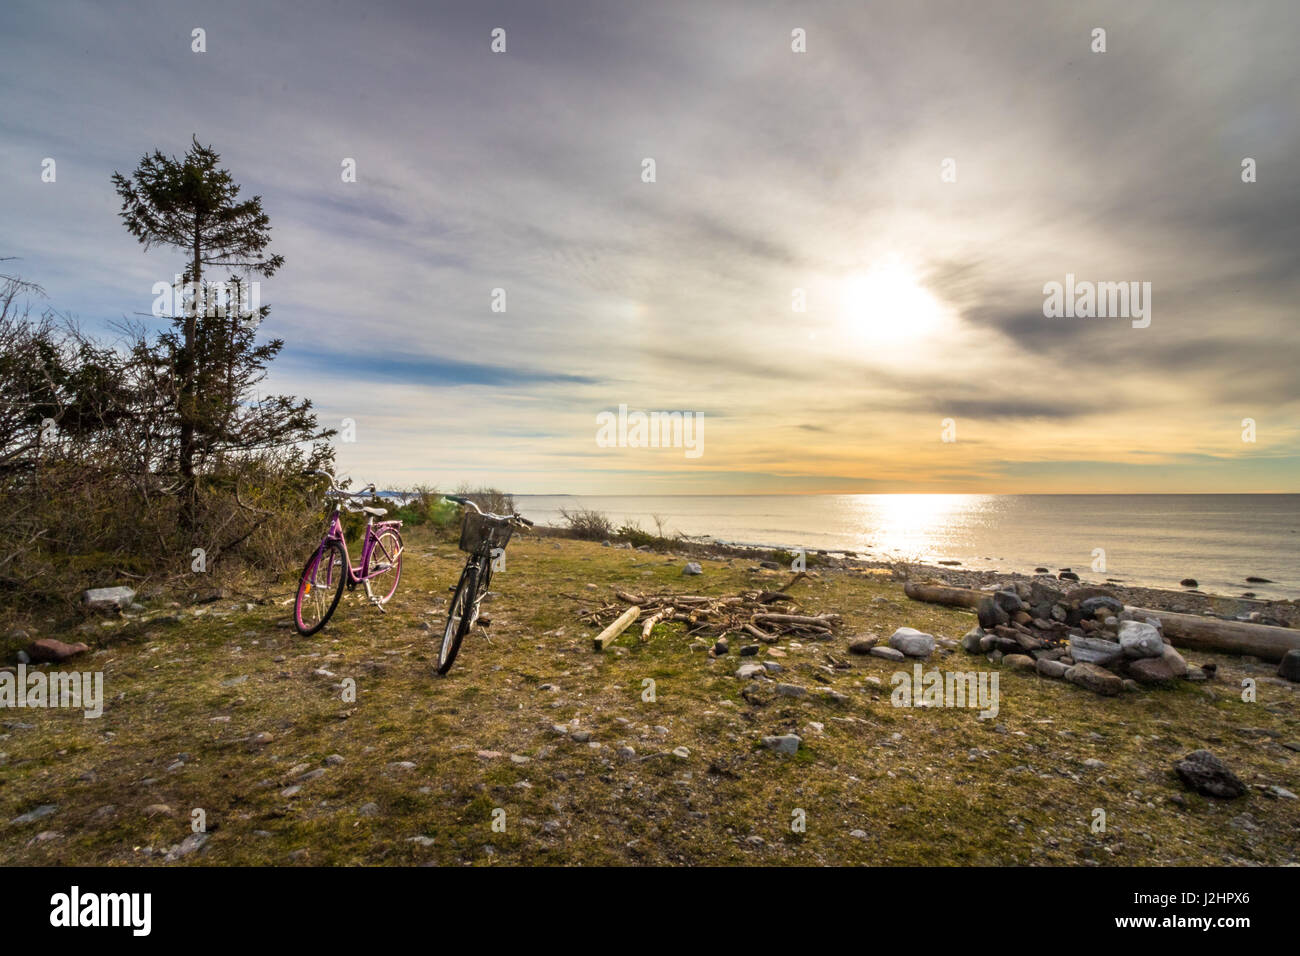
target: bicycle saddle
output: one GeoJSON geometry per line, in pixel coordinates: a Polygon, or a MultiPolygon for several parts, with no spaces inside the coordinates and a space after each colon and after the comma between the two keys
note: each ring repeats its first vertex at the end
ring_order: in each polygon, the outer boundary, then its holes
{"type": "Polygon", "coordinates": [[[366,513],[373,516],[381,516],[386,515],[388,509],[368,506],[361,506],[361,510],[366,513]]]}

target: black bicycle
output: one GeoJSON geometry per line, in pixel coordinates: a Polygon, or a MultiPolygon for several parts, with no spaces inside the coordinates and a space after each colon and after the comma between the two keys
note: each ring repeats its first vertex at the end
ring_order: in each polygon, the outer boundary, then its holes
{"type": "Polygon", "coordinates": [[[446,495],[447,499],[473,509],[465,514],[458,548],[469,555],[453,595],[439,651],[437,674],[444,675],[450,670],[465,637],[478,619],[481,602],[488,591],[495,563],[503,559],[504,551],[515,529],[520,526],[532,526],[532,522],[518,514],[504,515],[483,512],[475,502],[466,497],[446,495]]]}

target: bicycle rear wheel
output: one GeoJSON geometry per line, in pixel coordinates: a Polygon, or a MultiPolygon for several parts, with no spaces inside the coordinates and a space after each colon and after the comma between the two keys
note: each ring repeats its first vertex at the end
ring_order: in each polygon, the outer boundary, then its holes
{"type": "Polygon", "coordinates": [[[324,627],[338,605],[348,574],[346,555],[342,546],[338,541],[329,541],[307,563],[301,575],[294,606],[294,621],[297,632],[302,636],[311,636],[324,627]]]}
{"type": "Polygon", "coordinates": [[[395,529],[387,528],[379,532],[369,558],[369,565],[365,572],[373,594],[381,605],[388,602],[396,592],[401,575],[403,545],[399,534],[395,529]]]}
{"type": "Polygon", "coordinates": [[[438,675],[445,675],[453,664],[469,626],[469,617],[477,587],[477,568],[471,560],[466,566],[457,585],[449,606],[448,616],[439,649],[437,671],[438,675]]]}

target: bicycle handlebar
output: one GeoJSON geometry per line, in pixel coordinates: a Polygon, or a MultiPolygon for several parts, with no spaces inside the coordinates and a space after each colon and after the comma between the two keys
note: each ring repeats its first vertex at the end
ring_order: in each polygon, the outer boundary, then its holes
{"type": "Polygon", "coordinates": [[[531,527],[535,523],[516,512],[510,515],[501,515],[483,511],[476,502],[467,497],[447,494],[442,496],[446,499],[473,508],[477,513],[484,516],[503,520],[516,521],[531,527]]]}
{"type": "Polygon", "coordinates": [[[376,485],[372,482],[355,492],[344,491],[336,486],[334,477],[327,472],[319,470],[309,470],[302,473],[304,477],[315,477],[328,479],[330,486],[326,492],[326,498],[356,498],[372,496],[376,493],[376,485]]]}

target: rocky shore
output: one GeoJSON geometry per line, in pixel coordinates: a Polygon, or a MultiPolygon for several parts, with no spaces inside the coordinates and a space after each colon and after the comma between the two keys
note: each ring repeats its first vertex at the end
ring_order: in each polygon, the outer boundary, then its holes
{"type": "MultiPolygon", "coordinates": [[[[932,580],[949,585],[980,590],[995,590],[1015,586],[1016,582],[1036,582],[1066,587],[1082,585],[1101,587],[1127,605],[1293,628],[1300,627],[1300,605],[1294,600],[1273,600],[1241,596],[1249,592],[1250,583],[1243,581],[1241,595],[1214,594],[1191,587],[1181,590],[1126,585],[1113,579],[1069,568],[1033,574],[964,568],[953,563],[941,564],[875,560],[848,553],[824,550],[807,552],[807,567],[825,571],[884,571],[901,580],[932,580]]],[[[780,549],[757,545],[732,544],[720,541],[678,539],[674,548],[658,549],[643,545],[635,550],[660,552],[682,557],[742,557],[761,562],[780,549]]],[[[541,528],[540,533],[563,537],[569,536],[563,528],[541,528]]],[[[613,546],[632,549],[626,542],[605,542],[613,546]]]]}

